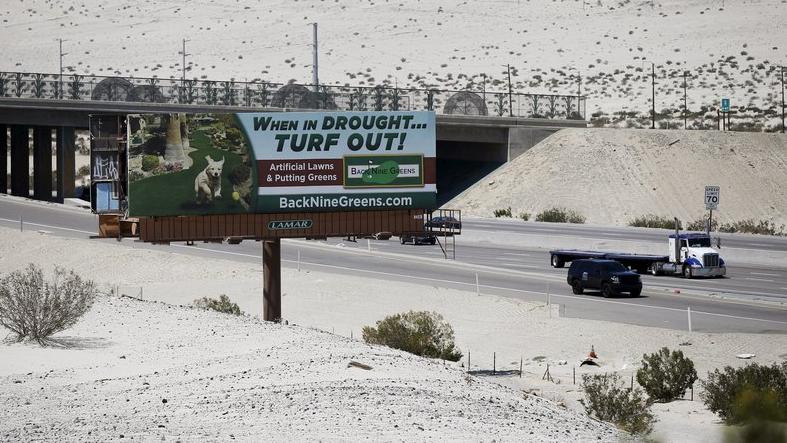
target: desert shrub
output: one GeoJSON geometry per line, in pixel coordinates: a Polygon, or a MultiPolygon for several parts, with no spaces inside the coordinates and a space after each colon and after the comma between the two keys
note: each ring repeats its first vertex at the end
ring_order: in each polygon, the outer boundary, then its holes
{"type": "Polygon", "coordinates": [[[251,173],[251,169],[247,166],[243,164],[239,164],[230,172],[229,179],[232,184],[236,185],[240,185],[245,182],[249,179],[251,173]]]}
{"type": "Polygon", "coordinates": [[[505,209],[498,209],[494,210],[494,216],[499,218],[500,217],[512,217],[512,212],[511,207],[509,207],[505,209]]]}
{"type": "Polygon", "coordinates": [[[87,165],[83,165],[79,167],[77,171],[77,175],[80,176],[90,175],[91,173],[90,167],[87,165]]]}
{"type": "Polygon", "coordinates": [[[569,210],[562,208],[551,208],[541,212],[536,215],[536,221],[545,222],[566,223],[585,224],[585,217],[579,213],[573,210],[569,210]]]}
{"type": "Polygon", "coordinates": [[[524,221],[529,221],[531,215],[529,214],[531,213],[523,212],[521,214],[520,212],[519,218],[523,220],[524,221]]]}
{"type": "Polygon", "coordinates": [[[159,160],[158,156],[154,155],[144,155],[142,159],[142,171],[150,171],[156,169],[159,165],[159,160]]]}
{"type": "Polygon", "coordinates": [[[573,210],[569,210],[568,213],[568,223],[577,224],[584,224],[586,220],[584,216],[577,212],[573,210]]]}
{"type": "Polygon", "coordinates": [[[193,302],[193,306],[200,308],[235,315],[241,315],[242,313],[238,305],[230,300],[228,296],[221,294],[219,299],[204,297],[193,302]]]}
{"type": "MultiPolygon", "coordinates": [[[[641,216],[629,221],[628,225],[634,227],[658,228],[669,229],[674,229],[675,225],[674,219],[668,217],[664,217],[652,214],[647,214],[649,215],[641,216]]],[[[679,221],[679,226],[682,230],[681,224],[679,221]]]]}
{"type": "Polygon", "coordinates": [[[773,222],[766,220],[762,220],[755,222],[752,218],[730,223],[725,223],[718,227],[721,232],[733,233],[737,232],[741,233],[745,233],[765,235],[785,235],[785,226],[776,226],[773,222]]]}
{"type": "MultiPolygon", "coordinates": [[[[686,229],[690,231],[705,231],[708,218],[704,216],[698,218],[693,221],[691,221],[687,224],[686,229]]],[[[716,230],[718,227],[718,221],[714,219],[711,225],[710,230],[716,230]]]]}
{"type": "Polygon", "coordinates": [[[0,324],[15,334],[17,340],[31,339],[42,345],[48,344],[52,335],[67,329],[74,325],[91,307],[97,294],[93,281],[84,280],[72,271],[66,271],[62,268],[55,267],[52,279],[46,280],[41,269],[30,263],[26,269],[13,272],[0,278],[0,324]]]}
{"type": "Polygon", "coordinates": [[[582,388],[584,392],[584,398],[579,401],[584,406],[587,413],[601,420],[613,423],[622,429],[633,434],[646,434],[651,431],[656,420],[650,410],[651,404],[645,397],[639,388],[630,389],[624,385],[619,375],[614,373],[608,374],[583,375],[582,388]]]}
{"type": "Polygon", "coordinates": [[[753,363],[741,368],[734,368],[727,366],[721,371],[717,369],[709,373],[707,380],[702,382],[704,392],[701,396],[708,409],[719,415],[725,423],[732,425],[747,423],[757,419],[783,422],[787,422],[787,362],[770,366],[753,363]]]}
{"type": "Polygon", "coordinates": [[[377,322],[376,327],[366,326],[362,330],[364,342],[371,344],[379,344],[402,350],[417,355],[432,358],[438,358],[451,361],[459,361],[463,354],[455,347],[453,328],[448,324],[439,313],[424,311],[408,311],[410,312],[391,315],[377,322]]]}
{"type": "Polygon", "coordinates": [[[666,402],[683,397],[687,389],[691,387],[697,379],[697,374],[692,361],[684,356],[682,351],[671,351],[665,347],[657,352],[649,355],[643,355],[642,366],[637,372],[636,376],[638,384],[642,387],[652,400],[666,402]]]}

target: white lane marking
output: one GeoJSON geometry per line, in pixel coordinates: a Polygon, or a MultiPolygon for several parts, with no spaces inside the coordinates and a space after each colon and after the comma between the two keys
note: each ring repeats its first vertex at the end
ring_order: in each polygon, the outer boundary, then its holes
{"type": "Polygon", "coordinates": [[[774,282],[774,280],[770,279],[757,278],[749,277],[744,277],[745,280],[757,281],[768,282],[774,282]]]}
{"type": "Polygon", "coordinates": [[[769,273],[755,272],[750,272],[750,274],[755,275],[770,276],[777,277],[781,275],[777,274],[769,273]]]}
{"type": "Polygon", "coordinates": [[[503,266],[519,267],[530,268],[540,268],[539,266],[535,265],[520,264],[514,263],[497,263],[498,265],[503,266]]]}
{"type": "MultiPolygon", "coordinates": [[[[476,287],[475,283],[464,282],[426,277],[422,277],[378,271],[358,269],[354,268],[301,261],[301,265],[308,265],[371,274],[390,276],[402,278],[403,277],[409,280],[422,280],[434,282],[447,283],[471,287],[476,287]]],[[[604,303],[650,309],[657,309],[680,312],[686,312],[685,309],[672,308],[631,303],[607,300],[600,300],[571,296],[555,294],[550,294],[551,297],[565,298],[577,301],[583,301],[597,303],[604,303]]],[[[737,316],[699,311],[692,311],[693,313],[698,314],[745,320],[782,324],[787,325],[787,322],[774,320],[737,316]]],[[[479,285],[483,288],[495,289],[514,292],[536,294],[545,296],[546,292],[526,290],[486,285],[479,285]]],[[[199,250],[225,254],[237,255],[258,258],[262,256],[199,248],[199,250]]],[[[295,263],[295,260],[288,260],[282,259],[283,262],[295,263]]],[[[194,248],[184,245],[171,245],[174,246],[188,248],[194,248]]]]}
{"type": "Polygon", "coordinates": [[[511,253],[505,252],[501,254],[504,255],[518,256],[525,257],[530,257],[531,255],[532,254],[518,253],[511,253]]]}
{"type": "MultiPolygon", "coordinates": [[[[60,227],[56,226],[34,223],[30,222],[23,222],[23,225],[27,226],[27,225],[40,227],[54,229],[69,231],[83,233],[90,235],[97,235],[97,231],[87,231],[69,228],[60,227]]],[[[4,221],[19,224],[19,220],[8,219],[4,218],[0,218],[0,221],[4,221]]]]}

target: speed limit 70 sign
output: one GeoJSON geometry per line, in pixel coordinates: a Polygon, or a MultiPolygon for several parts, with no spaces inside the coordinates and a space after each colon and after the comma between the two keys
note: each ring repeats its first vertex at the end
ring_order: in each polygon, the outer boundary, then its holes
{"type": "Polygon", "coordinates": [[[706,209],[711,210],[718,208],[719,201],[720,187],[718,186],[705,186],[705,203],[706,209]]]}

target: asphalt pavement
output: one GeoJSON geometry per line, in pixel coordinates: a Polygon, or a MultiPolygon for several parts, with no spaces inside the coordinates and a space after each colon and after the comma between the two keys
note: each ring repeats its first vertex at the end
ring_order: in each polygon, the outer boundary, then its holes
{"type": "MultiPolygon", "coordinates": [[[[683,330],[688,330],[690,307],[692,330],[710,332],[770,332],[787,333],[787,267],[730,267],[726,279],[688,280],[675,277],[643,276],[643,297],[606,299],[594,292],[574,296],[565,281],[565,269],[550,268],[547,251],[464,242],[460,235],[457,239],[457,260],[446,260],[438,246],[400,245],[397,238],[385,241],[333,239],[326,241],[284,240],[282,247],[283,265],[346,275],[361,275],[385,280],[405,281],[509,297],[530,301],[563,305],[561,315],[683,330]]],[[[97,217],[83,210],[4,197],[0,201],[0,226],[17,228],[25,229],[48,232],[52,235],[85,238],[96,233],[97,217]]],[[[578,239],[609,236],[614,238],[659,241],[663,239],[664,231],[644,232],[640,229],[512,223],[480,220],[465,221],[464,230],[488,230],[551,234],[555,230],[578,239]]],[[[191,247],[181,243],[168,246],[155,245],[124,239],[131,246],[246,262],[261,262],[261,244],[246,240],[238,245],[199,243],[191,247]]],[[[727,241],[749,249],[781,250],[783,239],[761,236],[731,236],[727,241]]],[[[110,242],[117,240],[103,239],[98,241],[110,242]]]]}

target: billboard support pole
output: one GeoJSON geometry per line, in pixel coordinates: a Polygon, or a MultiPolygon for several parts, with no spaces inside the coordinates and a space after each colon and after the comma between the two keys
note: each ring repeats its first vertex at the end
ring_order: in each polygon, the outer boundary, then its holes
{"type": "Polygon", "coordinates": [[[277,322],[281,321],[281,239],[263,240],[263,298],[263,320],[277,322]]]}

